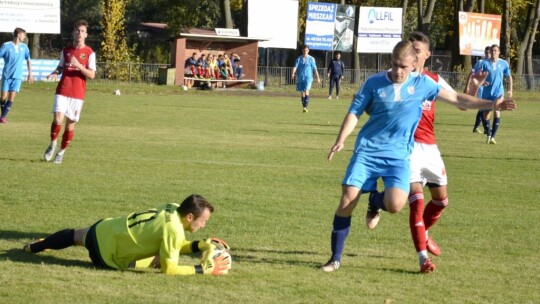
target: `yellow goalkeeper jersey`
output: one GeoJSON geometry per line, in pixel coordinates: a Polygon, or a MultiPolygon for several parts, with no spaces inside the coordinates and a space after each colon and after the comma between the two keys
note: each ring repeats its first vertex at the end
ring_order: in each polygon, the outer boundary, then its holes
{"type": "Polygon", "coordinates": [[[110,267],[118,269],[125,269],[129,267],[130,262],[158,255],[162,258],[167,259],[177,265],[181,247],[191,242],[185,241],[185,234],[179,215],[176,210],[179,206],[178,204],[170,203],[154,209],[150,209],[144,212],[134,213],[121,217],[103,219],[96,227],[96,236],[100,252],[104,262],[110,267]]]}

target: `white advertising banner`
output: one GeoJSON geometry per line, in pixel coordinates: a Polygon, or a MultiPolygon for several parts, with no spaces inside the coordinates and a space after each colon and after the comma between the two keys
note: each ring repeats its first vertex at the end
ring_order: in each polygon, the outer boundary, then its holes
{"type": "Polygon", "coordinates": [[[263,0],[249,0],[248,5],[248,36],[269,39],[268,41],[259,41],[259,47],[268,48],[274,48],[297,49],[298,25],[298,9],[299,7],[298,0],[275,0],[271,1],[263,0]]]}
{"type": "Polygon", "coordinates": [[[0,0],[0,32],[13,32],[16,27],[22,28],[28,33],[59,34],[60,32],[60,0],[0,0]]]}
{"type": "Polygon", "coordinates": [[[374,7],[360,7],[359,19],[357,51],[359,53],[391,53],[395,45],[402,40],[403,25],[402,18],[402,8],[374,7]]]}

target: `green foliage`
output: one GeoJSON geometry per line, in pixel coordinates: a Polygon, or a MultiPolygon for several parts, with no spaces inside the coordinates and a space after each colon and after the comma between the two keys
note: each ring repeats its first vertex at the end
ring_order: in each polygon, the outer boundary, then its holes
{"type": "Polygon", "coordinates": [[[101,60],[105,62],[105,71],[107,78],[124,81],[129,80],[131,76],[128,63],[133,62],[138,62],[138,60],[133,54],[132,50],[128,48],[125,35],[124,21],[125,9],[125,0],[101,0],[101,9],[103,17],[101,23],[102,29],[101,60]]]}
{"type": "MultiPolygon", "coordinates": [[[[476,111],[462,112],[443,103],[437,105],[436,133],[449,176],[449,206],[431,233],[443,250],[443,255],[433,258],[439,270],[430,275],[419,275],[416,254],[410,239],[407,207],[397,215],[383,214],[378,228],[369,232],[364,225],[366,198],[362,196],[354,215],[341,270],[328,275],[316,269],[329,258],[332,218],[341,193],[340,183],[354,146],[355,130],[343,150],[329,163],[325,159],[349,104],[348,99],[326,101],[326,91],[314,89],[309,113],[302,114],[297,91],[279,95],[274,92],[180,91],[178,87],[142,85],[100,84],[90,81],[82,117],[61,167],[39,160],[49,141],[50,109],[54,93],[54,83],[24,84],[16,107],[10,113],[10,124],[1,126],[0,167],[9,181],[0,193],[0,303],[378,303],[536,303],[540,298],[538,266],[540,211],[536,204],[540,176],[538,115],[540,106],[535,95],[515,94],[520,103],[517,112],[504,114],[496,145],[484,145],[484,136],[470,133],[476,111]],[[201,193],[216,206],[216,211],[204,229],[187,237],[192,240],[215,236],[225,239],[232,246],[233,268],[226,277],[168,277],[156,271],[109,271],[94,269],[84,248],[79,247],[33,255],[23,254],[20,249],[24,243],[62,229],[84,227],[102,218],[146,209],[165,202],[177,202],[190,193],[201,193]],[[122,89],[122,96],[112,96],[116,88],[122,89]]],[[[182,264],[196,264],[197,258],[181,257],[182,264]]]]}
{"type": "Polygon", "coordinates": [[[216,28],[219,23],[222,19],[221,8],[219,0],[186,0],[181,2],[175,1],[170,1],[168,8],[164,13],[163,19],[168,25],[168,29],[170,36],[175,36],[187,29],[194,28],[212,29],[216,28]]]}

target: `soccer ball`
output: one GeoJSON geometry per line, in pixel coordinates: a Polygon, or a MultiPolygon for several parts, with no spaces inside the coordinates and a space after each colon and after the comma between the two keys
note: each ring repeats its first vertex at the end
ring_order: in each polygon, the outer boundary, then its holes
{"type": "Polygon", "coordinates": [[[182,89],[183,91],[187,91],[188,89],[188,87],[184,85],[182,85],[182,89]]]}
{"type": "Polygon", "coordinates": [[[114,95],[119,96],[121,95],[121,91],[118,89],[114,91],[114,95]]]}
{"type": "MultiPolygon", "coordinates": [[[[222,249],[215,249],[214,251],[213,249],[213,254],[212,259],[218,259],[226,263],[225,270],[220,273],[223,274],[228,274],[228,272],[232,267],[232,258],[228,250],[222,249]]],[[[205,251],[201,257],[201,261],[203,261],[207,259],[207,255],[210,251],[205,251]]]]}

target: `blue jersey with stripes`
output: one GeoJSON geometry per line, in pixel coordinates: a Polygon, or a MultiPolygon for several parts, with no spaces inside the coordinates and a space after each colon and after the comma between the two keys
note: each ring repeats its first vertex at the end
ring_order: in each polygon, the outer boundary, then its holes
{"type": "Polygon", "coordinates": [[[487,84],[483,89],[482,93],[481,98],[489,100],[496,100],[504,95],[504,87],[503,83],[504,77],[510,77],[510,68],[508,62],[502,59],[498,59],[495,63],[493,60],[483,60],[482,62],[476,71],[481,70],[485,72],[487,71],[488,75],[485,81],[487,84]]]}
{"type": "Polygon", "coordinates": [[[30,60],[30,53],[28,48],[26,44],[20,42],[17,47],[13,42],[9,41],[4,43],[0,48],[0,58],[4,58],[4,66],[2,74],[2,77],[6,79],[23,79],[23,62],[26,60],[30,60]]]}
{"type": "Polygon", "coordinates": [[[422,74],[410,73],[407,79],[402,83],[392,83],[386,71],[374,75],[368,78],[354,98],[348,112],[358,117],[365,111],[371,116],[361,129],[357,137],[354,153],[393,159],[404,159],[408,158],[412,150],[414,142],[414,133],[421,117],[423,101],[434,100],[441,88],[433,79],[422,74]]]}
{"type": "Polygon", "coordinates": [[[312,56],[308,55],[307,56],[307,57],[300,56],[296,59],[295,66],[293,67],[297,68],[297,76],[299,81],[312,81],[313,79],[313,74],[317,68],[315,60],[312,56]]]}

